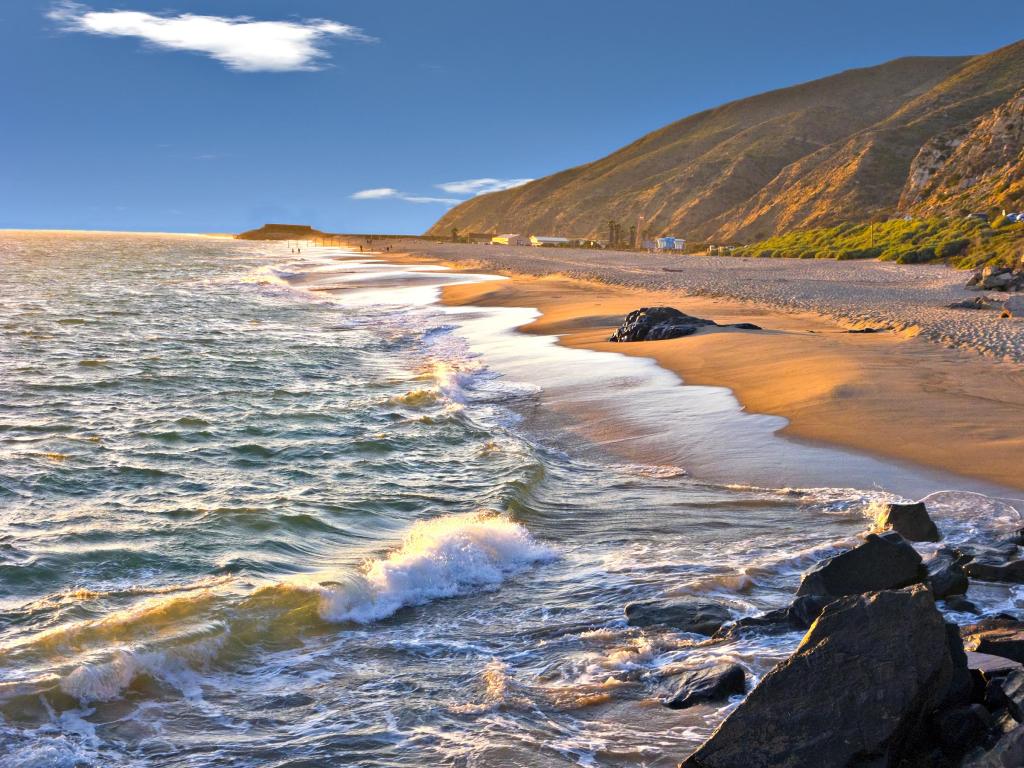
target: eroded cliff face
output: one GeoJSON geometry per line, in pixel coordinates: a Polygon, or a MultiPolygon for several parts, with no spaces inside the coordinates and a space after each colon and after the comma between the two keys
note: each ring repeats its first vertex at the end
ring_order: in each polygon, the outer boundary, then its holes
{"type": "Polygon", "coordinates": [[[968,124],[959,126],[936,137],[925,144],[914,159],[900,202],[901,210],[921,214],[955,214],[971,210],[986,211],[997,208],[1017,211],[1024,206],[1024,87],[1006,102],[968,124]]]}

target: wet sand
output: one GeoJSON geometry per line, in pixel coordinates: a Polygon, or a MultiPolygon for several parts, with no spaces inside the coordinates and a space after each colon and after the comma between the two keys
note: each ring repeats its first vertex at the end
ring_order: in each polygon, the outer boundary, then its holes
{"type": "Polygon", "coordinates": [[[524,332],[559,336],[561,345],[652,358],[690,384],[729,387],[747,411],[782,416],[790,422],[781,432],[801,439],[829,443],[1020,489],[1024,488],[1024,435],[1018,418],[1024,405],[1024,373],[1016,366],[994,364],[977,356],[893,333],[851,334],[824,318],[810,313],[782,313],[738,302],[681,296],[670,292],[639,291],[567,279],[512,276],[511,280],[451,286],[443,291],[448,305],[536,306],[542,317],[520,329],[524,332]],[[666,305],[722,323],[750,321],[762,326],[764,331],[713,330],[682,339],[624,344],[606,341],[625,313],[641,306],[666,305]]]}
{"type": "MultiPolygon", "coordinates": [[[[542,316],[519,329],[526,333],[559,336],[559,343],[570,347],[646,357],[679,375],[688,384],[728,387],[747,411],[784,417],[789,422],[780,433],[801,440],[839,446],[1016,489],[1024,489],[1024,434],[1019,416],[1024,410],[1024,367],[931,342],[910,331],[849,334],[849,323],[833,315],[720,297],[688,295],[679,290],[651,290],[560,275],[523,274],[505,268],[506,280],[448,286],[442,294],[445,304],[537,308],[542,316]],[[667,305],[722,323],[750,321],[762,326],[765,331],[710,330],[691,337],[666,341],[618,344],[606,340],[627,312],[642,306],[667,305]]],[[[486,262],[443,259],[424,253],[391,253],[386,258],[444,263],[456,269],[494,267],[486,262]]],[[[551,250],[521,248],[525,258],[535,258],[534,251],[551,250]]],[[[856,294],[855,284],[846,292],[856,294]]]]}

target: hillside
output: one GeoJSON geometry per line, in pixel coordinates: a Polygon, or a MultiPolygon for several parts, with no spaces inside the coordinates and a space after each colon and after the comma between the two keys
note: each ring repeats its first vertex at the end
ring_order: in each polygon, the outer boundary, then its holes
{"type": "Polygon", "coordinates": [[[932,139],[923,147],[915,158],[901,198],[901,207],[911,212],[927,211],[954,214],[967,209],[987,211],[991,208],[1019,210],[1024,206],[1024,88],[1007,101],[970,124],[960,125],[932,139]]]}
{"type": "Polygon", "coordinates": [[[316,237],[327,236],[327,233],[319,231],[308,225],[278,224],[266,224],[257,229],[247,231],[236,235],[236,239],[253,240],[302,240],[316,237]]]}
{"type": "Polygon", "coordinates": [[[483,232],[516,231],[584,237],[605,237],[610,218],[628,226],[644,215],[651,233],[673,233],[694,239],[747,242],[796,228],[830,226],[845,221],[877,218],[896,212],[915,159],[929,141],[947,132],[965,128],[1008,101],[1024,81],[1024,41],[986,55],[974,57],[905,58],[740,100],[687,118],[652,133],[605,158],[534,181],[522,187],[477,197],[449,211],[427,234],[444,234],[453,228],[483,232]]]}

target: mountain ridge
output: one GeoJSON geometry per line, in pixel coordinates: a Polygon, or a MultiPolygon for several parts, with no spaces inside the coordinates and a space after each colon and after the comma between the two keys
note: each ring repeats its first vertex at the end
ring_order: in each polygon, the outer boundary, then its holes
{"type": "Polygon", "coordinates": [[[433,235],[447,234],[452,228],[482,232],[515,231],[583,237],[604,237],[609,219],[630,225],[644,215],[650,234],[674,234],[703,240],[748,242],[795,228],[815,227],[896,214],[915,159],[930,139],[961,126],[969,125],[1010,98],[1024,82],[1024,40],[988,54],[971,57],[905,57],[737,100],[684,118],[648,134],[598,160],[544,177],[519,188],[476,197],[448,211],[427,233],[433,235]]]}

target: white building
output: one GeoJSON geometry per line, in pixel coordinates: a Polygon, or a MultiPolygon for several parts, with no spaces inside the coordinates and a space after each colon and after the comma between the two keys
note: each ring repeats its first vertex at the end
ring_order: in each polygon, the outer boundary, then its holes
{"type": "Polygon", "coordinates": [[[505,234],[492,237],[490,241],[492,245],[521,246],[525,246],[531,244],[531,240],[519,234],[505,234]]]}
{"type": "Polygon", "coordinates": [[[530,244],[534,246],[567,246],[571,244],[570,239],[562,237],[538,236],[530,236],[530,244]]]}

